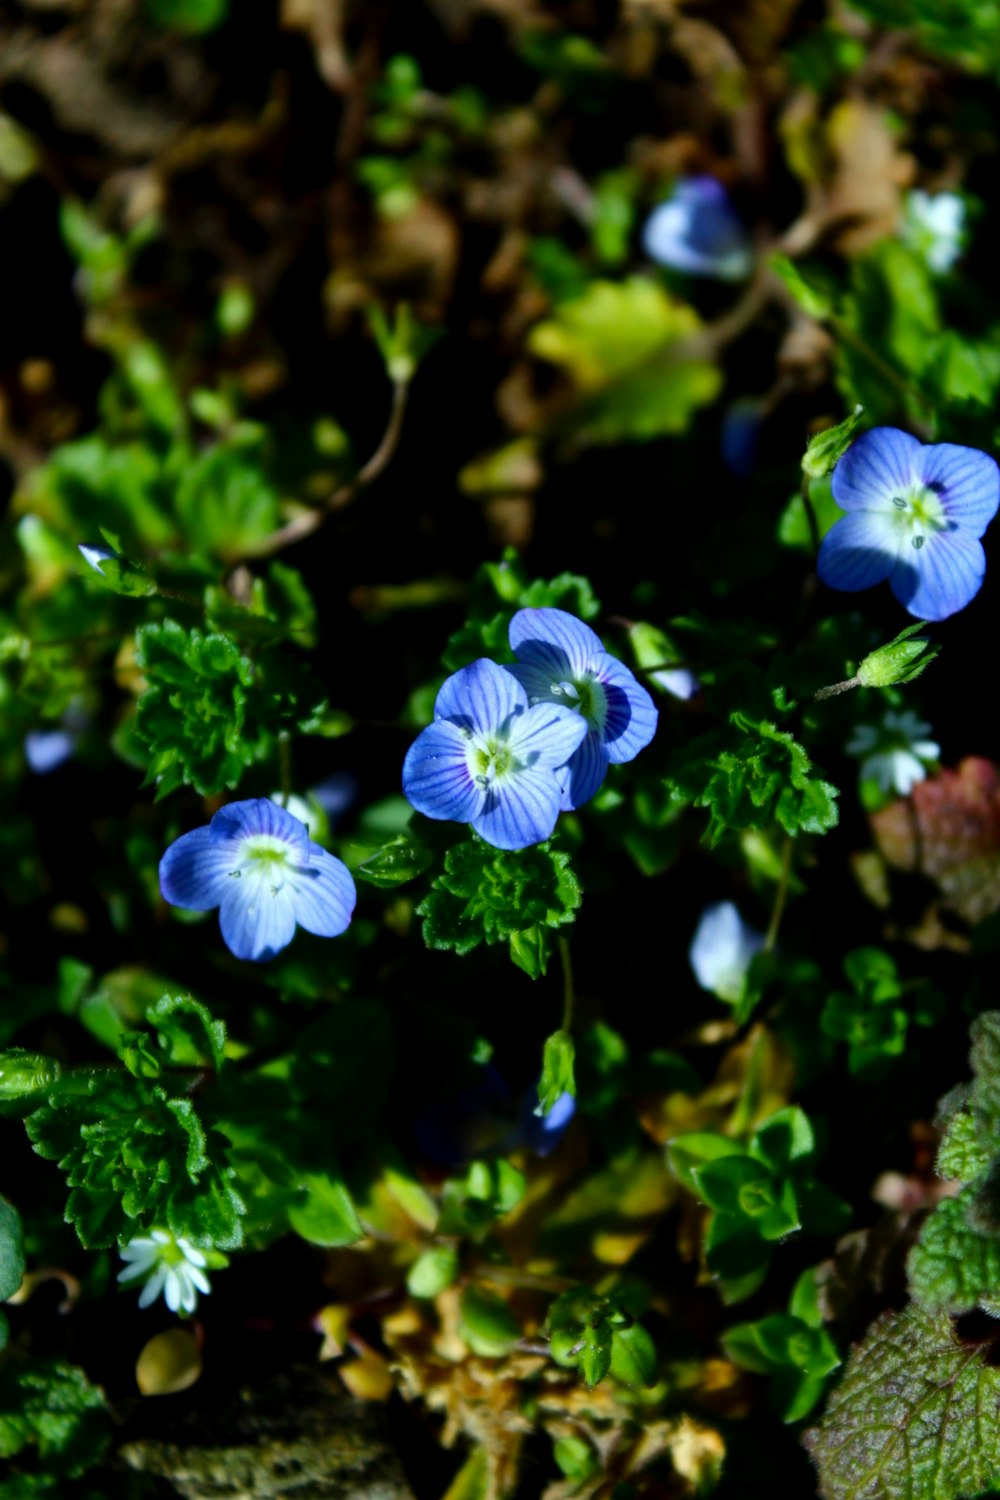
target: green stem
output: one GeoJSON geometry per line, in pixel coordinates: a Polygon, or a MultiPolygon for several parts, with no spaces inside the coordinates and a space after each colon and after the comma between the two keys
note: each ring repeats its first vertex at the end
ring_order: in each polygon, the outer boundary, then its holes
{"type": "Polygon", "coordinates": [[[782,852],[782,864],[770,920],[765,938],[764,947],[766,953],[774,950],[787,898],[791,875],[794,844],[791,834],[786,836],[782,852]]]}
{"type": "Polygon", "coordinates": [[[282,800],[282,808],[287,809],[292,792],[292,769],[291,742],[289,734],[283,731],[278,735],[278,741],[280,776],[282,800]]]}
{"type": "Polygon", "coordinates": [[[572,1028],[575,1000],[575,994],[570,946],[567,938],[561,935],[557,939],[563,976],[563,1013],[561,1025],[561,1029],[568,1034],[572,1028]]]}

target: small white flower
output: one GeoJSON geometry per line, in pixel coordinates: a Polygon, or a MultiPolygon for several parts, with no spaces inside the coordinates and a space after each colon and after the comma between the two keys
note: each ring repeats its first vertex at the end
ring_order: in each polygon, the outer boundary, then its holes
{"type": "Polygon", "coordinates": [[[120,1251],[122,1259],[129,1263],[116,1279],[123,1284],[145,1280],[139,1299],[139,1308],[147,1308],[162,1293],[169,1309],[173,1312],[193,1313],[197,1306],[198,1292],[208,1295],[211,1290],[204,1268],[207,1264],[207,1257],[187,1240],[174,1236],[171,1232],[155,1229],[149,1235],[134,1238],[120,1251]]]}
{"type": "Polygon", "coordinates": [[[889,710],[884,716],[880,726],[859,724],[846,747],[847,753],[861,758],[860,774],[862,778],[874,780],[884,794],[909,795],[915,785],[927,777],[927,765],[937,761],[940,755],[940,745],[926,737],[931,733],[931,726],[920,720],[912,710],[899,713],[889,710]]]}
{"type": "Polygon", "coordinates": [[[736,906],[729,901],[707,906],[702,914],[689,950],[689,961],[699,985],[727,1003],[737,1003],[743,999],[749,968],[753,958],[763,947],[764,937],[743,920],[736,906]]]}
{"type": "Polygon", "coordinates": [[[943,192],[932,196],[918,188],[908,195],[902,230],[904,242],[924,257],[930,269],[940,274],[948,272],[963,251],[966,207],[962,198],[955,193],[943,192]]]}
{"type": "Polygon", "coordinates": [[[665,668],[649,672],[649,679],[668,693],[681,700],[690,700],[700,689],[700,684],[696,676],[685,668],[665,668]]]}

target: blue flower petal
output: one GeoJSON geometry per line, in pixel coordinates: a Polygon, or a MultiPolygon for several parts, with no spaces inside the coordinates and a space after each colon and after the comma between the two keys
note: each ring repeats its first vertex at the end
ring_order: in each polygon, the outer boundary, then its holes
{"type": "Polygon", "coordinates": [[[602,736],[609,760],[613,763],[623,763],[632,759],[653,739],[658,721],[658,712],[649,693],[637,680],[629,668],[609,654],[604,653],[594,664],[595,675],[606,691],[607,711],[602,736]]]}
{"type": "Polygon", "coordinates": [[[544,702],[530,708],[516,719],[511,728],[508,740],[510,751],[519,763],[537,770],[553,770],[567,763],[587,734],[587,725],[581,714],[574,709],[548,702],[544,702]]]}
{"type": "Polygon", "coordinates": [[[344,864],[319,845],[311,841],[309,848],[309,864],[289,876],[295,918],[299,926],[318,936],[333,937],[342,934],[349,926],[356,902],[356,889],[352,876],[344,864]]]}
{"type": "Polygon", "coordinates": [[[510,621],[509,642],[520,662],[535,667],[548,675],[548,682],[584,676],[594,655],[605,651],[603,643],[593,630],[568,612],[553,608],[519,610],[510,621]]]}
{"type": "Polygon", "coordinates": [[[713,277],[722,280],[737,280],[747,276],[752,268],[752,248],[747,230],[731,205],[725,187],[708,175],[679,179],[670,198],[653,210],[646,222],[643,233],[643,246],[649,257],[658,263],[693,275],[713,277]]]}
{"type": "Polygon", "coordinates": [[[25,735],[23,745],[24,752],[29,768],[37,775],[47,775],[73,756],[76,744],[75,736],[65,729],[30,730],[25,735]]]}
{"type": "Polygon", "coordinates": [[[546,702],[558,702],[559,698],[553,693],[553,687],[568,679],[569,665],[560,658],[558,667],[551,663],[543,668],[536,663],[518,662],[505,665],[505,670],[515,677],[524,689],[530,705],[546,702]]]}
{"type": "Polygon", "coordinates": [[[528,707],[522,687],[504,669],[486,658],[481,658],[450,676],[441,687],[435,703],[434,715],[436,720],[447,720],[483,734],[495,731],[520,709],[528,707]]]}
{"type": "Polygon", "coordinates": [[[849,591],[862,590],[885,580],[895,567],[914,569],[908,558],[898,562],[908,537],[896,522],[895,511],[856,511],[837,521],[822,542],[817,561],[817,569],[820,579],[832,588],[849,591]]]}
{"type": "Polygon", "coordinates": [[[839,460],[834,470],[831,483],[833,498],[840,507],[848,511],[881,509],[891,507],[893,497],[909,489],[921,476],[921,445],[916,438],[896,428],[876,428],[862,434],[839,460]]]}
{"type": "Polygon", "coordinates": [[[290,846],[291,856],[303,863],[308,857],[308,832],[304,824],[285,809],[266,797],[233,802],[219,809],[209,825],[213,838],[221,842],[256,835],[263,835],[280,839],[290,846]]]}
{"type": "Polygon", "coordinates": [[[939,444],[924,447],[921,454],[922,476],[925,483],[939,494],[947,517],[975,537],[980,537],[996,513],[1000,502],[1000,470],[992,458],[979,450],[952,444],[939,444]]]}
{"type": "Polygon", "coordinates": [[[461,728],[448,721],[440,720],[424,729],[410,748],[404,760],[402,783],[404,795],[416,810],[431,818],[470,822],[482,809],[485,793],[474,781],[468,763],[468,742],[461,728]]]}
{"type": "Polygon", "coordinates": [[[890,584],[895,595],[911,614],[922,620],[935,621],[944,619],[965,607],[980,589],[985,575],[985,554],[981,543],[968,532],[960,530],[927,534],[923,547],[915,555],[916,567],[902,559],[890,576],[890,584]]]}
{"type": "Polygon", "coordinates": [[[568,764],[557,773],[562,791],[561,810],[574,810],[582,806],[594,796],[604,781],[609,763],[607,749],[597,731],[590,731],[568,764]]]}
{"type": "Polygon", "coordinates": [[[289,944],[295,932],[296,920],[292,884],[282,875],[275,876],[268,871],[254,872],[228,882],[220,907],[220,929],[225,943],[237,958],[258,962],[267,961],[289,944]],[[283,882],[275,887],[271,882],[276,878],[283,882]]]}
{"type": "Polygon", "coordinates": [[[498,848],[514,850],[545,841],[552,833],[559,814],[561,791],[555,776],[549,771],[525,769],[495,785],[487,794],[483,811],[472,822],[473,829],[486,841],[498,848]]]}
{"type": "Polygon", "coordinates": [[[160,889],[164,899],[172,905],[191,910],[209,910],[220,905],[228,887],[236,884],[230,873],[239,862],[240,854],[238,846],[217,840],[211,827],[201,827],[181,836],[166,850],[159,864],[160,889]]]}

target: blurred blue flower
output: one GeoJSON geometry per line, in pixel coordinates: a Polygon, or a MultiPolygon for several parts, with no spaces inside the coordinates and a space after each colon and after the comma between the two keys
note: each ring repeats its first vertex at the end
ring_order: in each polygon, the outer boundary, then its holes
{"type": "Polygon", "coordinates": [[[992,458],[978,450],[951,444],[921,445],[913,436],[894,428],[876,428],[862,435],[840,459],[832,475],[832,497],[849,514],[837,521],[822,542],[817,565],[820,578],[833,588],[849,591],[865,589],[887,579],[894,594],[913,616],[928,621],[942,620],[965,607],[980,589],[985,573],[985,554],[979,540],[1000,504],[1000,471],[992,458]]]}
{"type": "Polygon", "coordinates": [[[704,909],[689,950],[689,961],[699,986],[729,1003],[738,1004],[744,996],[747,978],[752,960],[763,947],[764,937],[743,920],[736,906],[730,902],[714,903],[704,909]]]}
{"type": "Polygon", "coordinates": [[[558,1096],[547,1115],[540,1115],[537,1111],[537,1088],[524,1096],[519,1114],[520,1144],[542,1157],[550,1155],[560,1143],[576,1113],[576,1098],[567,1091],[558,1096]]]}
{"type": "Polygon", "coordinates": [[[105,545],[79,543],[78,549],[86,563],[98,574],[102,574],[101,563],[114,560],[121,561],[120,553],[105,545]]]}
{"type": "MultiPolygon", "coordinates": [[[[562,790],[562,809],[577,809],[594,796],[604,780],[609,764],[631,761],[653,738],[659,716],[650,696],[627,667],[606,651],[602,641],[589,627],[571,614],[555,608],[522,609],[515,614],[509,628],[510,645],[519,661],[506,669],[523,687],[531,704],[565,704],[585,721],[587,734],[558,775],[562,790]]],[[[669,688],[683,697],[687,681],[669,688]]]]}
{"type": "Polygon", "coordinates": [[[758,443],[765,404],[756,397],[741,397],[730,404],[724,413],[721,431],[721,451],[723,462],[730,471],[739,478],[747,478],[752,474],[756,464],[758,443]]]}
{"type": "Polygon", "coordinates": [[[45,775],[56,769],[74,754],[76,746],[76,736],[65,729],[28,731],[25,735],[23,745],[24,753],[30,770],[37,775],[45,775]]]}
{"type": "Polygon", "coordinates": [[[403,792],[414,808],[432,819],[468,822],[486,842],[503,849],[519,849],[545,840],[552,834],[560,808],[563,789],[556,770],[566,764],[588,731],[580,716],[555,700],[530,706],[527,693],[510,671],[482,658],[447,678],[435,702],[434,722],[422,731],[408,752],[403,767],[403,792]]]}
{"type": "Polygon", "coordinates": [[[224,941],[236,957],[259,962],[270,959],[291,941],[297,924],[315,935],[333,937],[343,933],[350,923],[356,899],[354,881],[344,864],[310,839],[306,828],[299,820],[264,797],[231,803],[217,811],[209,825],[181,836],[165,852],[159,866],[160,889],[166,902],[191,910],[220,909],[220,927],[224,941]]]}
{"type": "Polygon", "coordinates": [[[753,258],[751,242],[745,226],[732,207],[728,194],[722,184],[710,176],[700,175],[678,179],[669,198],[652,211],[643,229],[643,244],[646,254],[657,263],[693,275],[728,281],[742,280],[751,273],[753,258]]]}

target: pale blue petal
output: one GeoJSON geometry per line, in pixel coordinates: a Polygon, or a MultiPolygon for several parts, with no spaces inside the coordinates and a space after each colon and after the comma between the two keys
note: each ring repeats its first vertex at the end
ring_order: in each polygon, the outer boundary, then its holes
{"type": "Polygon", "coordinates": [[[963,530],[927,534],[922,548],[915,555],[916,566],[895,568],[890,577],[890,584],[895,595],[911,614],[922,620],[933,621],[944,619],[965,607],[977,593],[984,579],[986,562],[982,545],[974,536],[963,530]]]}
{"type": "Polygon", "coordinates": [[[905,493],[921,476],[920,458],[921,446],[917,439],[899,429],[883,427],[873,429],[861,435],[840,459],[832,474],[832,496],[840,507],[848,511],[883,509],[891,506],[894,497],[905,493]]]}
{"type": "MultiPolygon", "coordinates": [[[[837,521],[821,544],[817,562],[818,575],[825,584],[838,590],[855,591],[867,588],[884,581],[895,567],[902,551],[909,538],[904,528],[899,525],[894,510],[886,512],[854,512],[837,521]]],[[[905,557],[900,565],[904,569],[910,565],[905,557]]]]}
{"type": "Polygon", "coordinates": [[[561,689],[558,694],[553,690],[570,677],[568,665],[560,656],[558,664],[549,663],[545,668],[533,662],[521,662],[505,665],[505,670],[515,677],[524,689],[530,705],[547,702],[561,702],[565,705],[561,689]]]}
{"type": "Polygon", "coordinates": [[[591,628],[568,612],[553,608],[519,610],[512,618],[509,629],[509,643],[521,663],[536,667],[540,672],[549,674],[549,683],[586,675],[593,655],[604,652],[603,643],[591,628]]]}
{"type": "Polygon", "coordinates": [[[700,683],[697,677],[686,668],[657,670],[649,674],[651,681],[668,693],[681,700],[690,700],[700,689],[700,683]]]}
{"type": "Polygon", "coordinates": [[[331,937],[339,935],[348,928],[356,902],[356,888],[349,871],[343,863],[316,843],[309,843],[309,864],[290,873],[289,878],[296,921],[305,930],[318,936],[331,937]]]}
{"type": "Polygon", "coordinates": [[[578,711],[553,703],[543,702],[527,710],[514,720],[507,742],[510,750],[520,765],[538,770],[552,770],[567,763],[587,734],[587,723],[578,711]]]}
{"type": "Polygon", "coordinates": [[[559,814],[561,790],[552,772],[528,769],[511,776],[492,788],[486,797],[484,810],[472,823],[473,828],[486,841],[498,848],[514,850],[545,841],[553,831],[559,814]]]}
{"type": "Polygon", "coordinates": [[[924,447],[921,454],[922,476],[925,483],[939,495],[947,517],[975,537],[980,537],[996,513],[1000,502],[1000,470],[992,458],[979,450],[952,444],[939,444],[924,447]]]}
{"type": "Polygon", "coordinates": [[[161,1264],[146,1283],[138,1299],[138,1305],[140,1309],[145,1309],[156,1300],[163,1288],[166,1277],[166,1267],[161,1264]]]}
{"type": "Polygon", "coordinates": [[[716,179],[706,176],[679,179],[671,198],[652,211],[643,231],[643,246],[650,258],[663,265],[695,275],[713,277],[723,280],[736,280],[748,275],[752,267],[752,249],[747,231],[731,205],[726,190],[716,179]]]}
{"type": "Polygon", "coordinates": [[[496,731],[510,719],[515,712],[528,705],[522,688],[509,673],[492,661],[482,658],[449,677],[441,687],[435,703],[434,715],[436,720],[447,720],[485,735],[496,731]]]}
{"type": "Polygon", "coordinates": [[[235,957],[256,962],[267,961],[289,944],[294,934],[296,922],[291,886],[286,877],[283,884],[276,888],[270,883],[275,877],[269,871],[259,875],[255,871],[228,883],[220,908],[220,926],[223,939],[235,957]]]}
{"type": "Polygon", "coordinates": [[[38,775],[49,774],[74,755],[76,742],[74,735],[64,729],[31,730],[25,735],[23,746],[26,760],[31,771],[38,775]]]}
{"type": "Polygon", "coordinates": [[[602,735],[608,758],[613,764],[632,760],[654,737],[658,720],[658,712],[649,693],[637,680],[629,668],[609,654],[603,653],[594,663],[594,674],[606,693],[607,706],[602,735]]]}
{"type": "Polygon", "coordinates": [[[159,879],[162,896],[170,904],[190,910],[209,910],[221,904],[227,887],[237,883],[232,879],[231,872],[240,860],[240,847],[233,841],[219,842],[210,827],[202,827],[179,837],[166,851],[159,864],[159,879]]]}
{"type": "Polygon", "coordinates": [[[266,797],[239,801],[225,805],[214,815],[209,826],[214,839],[220,842],[262,835],[280,839],[290,846],[291,857],[304,861],[308,856],[308,832],[304,824],[285,809],[266,797]]]}
{"type": "Polygon", "coordinates": [[[599,732],[592,730],[587,735],[568,764],[557,773],[562,792],[561,810],[573,810],[582,806],[594,796],[604,781],[609,763],[607,748],[602,742],[599,732]]]}
{"type": "Polygon", "coordinates": [[[449,721],[437,721],[423,730],[409,750],[404,761],[402,783],[404,795],[416,810],[433,819],[469,822],[482,810],[485,793],[474,781],[468,763],[469,742],[461,729],[449,721]]]}

